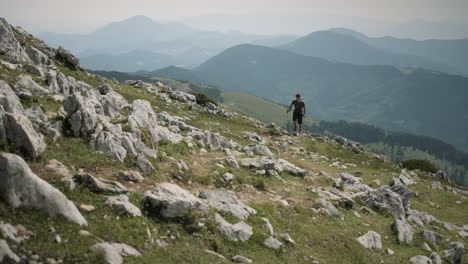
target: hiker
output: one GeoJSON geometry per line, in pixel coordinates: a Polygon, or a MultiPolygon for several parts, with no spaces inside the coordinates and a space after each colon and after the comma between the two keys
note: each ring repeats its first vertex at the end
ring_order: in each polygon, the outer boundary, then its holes
{"type": "Polygon", "coordinates": [[[302,125],[303,119],[306,115],[306,109],[305,104],[302,100],[300,94],[298,93],[295,100],[293,100],[287,111],[288,114],[294,104],[293,118],[294,130],[295,133],[297,127],[296,123],[300,124],[299,125],[299,133],[303,132],[302,131],[302,125]]]}

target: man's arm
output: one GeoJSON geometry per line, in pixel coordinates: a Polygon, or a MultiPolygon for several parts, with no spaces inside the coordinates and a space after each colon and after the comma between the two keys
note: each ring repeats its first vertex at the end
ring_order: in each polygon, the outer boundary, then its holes
{"type": "Polygon", "coordinates": [[[306,105],[304,103],[304,118],[306,115],[306,105]]]}
{"type": "Polygon", "coordinates": [[[292,102],[287,111],[287,114],[291,109],[293,105],[293,104],[292,102]]]}

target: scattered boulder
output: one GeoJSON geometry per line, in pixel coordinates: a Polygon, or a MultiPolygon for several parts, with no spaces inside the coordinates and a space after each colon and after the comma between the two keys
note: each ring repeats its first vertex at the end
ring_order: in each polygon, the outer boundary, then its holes
{"type": "Polygon", "coordinates": [[[279,249],[284,247],[284,244],[275,238],[271,236],[266,239],[265,238],[264,245],[267,247],[275,249],[279,249]]]}
{"type": "Polygon", "coordinates": [[[451,248],[448,250],[443,251],[443,255],[444,255],[443,259],[449,263],[452,264],[462,264],[463,258],[464,252],[465,254],[463,243],[459,242],[452,242],[448,244],[451,248]]]}
{"type": "Polygon", "coordinates": [[[238,198],[235,193],[231,191],[221,190],[211,190],[207,191],[204,191],[201,196],[205,198],[207,204],[219,210],[224,211],[230,212],[237,217],[242,220],[246,220],[251,214],[257,214],[256,210],[246,205],[241,201],[238,198]]]}
{"type": "Polygon", "coordinates": [[[404,220],[396,219],[393,225],[393,230],[397,233],[397,237],[400,244],[404,242],[409,245],[411,242],[413,238],[413,230],[411,226],[405,221],[404,220]]]}
{"type": "Polygon", "coordinates": [[[70,51],[66,49],[61,46],[59,46],[59,47],[56,51],[56,58],[58,59],[73,70],[77,70],[81,68],[80,65],[79,61],[70,51]]]}
{"type": "Polygon", "coordinates": [[[96,150],[110,155],[112,159],[116,160],[123,163],[127,154],[126,149],[122,145],[120,138],[114,134],[108,131],[103,131],[98,133],[97,137],[93,140],[92,139],[93,146],[96,150]]]}
{"type": "Polygon", "coordinates": [[[433,264],[442,264],[442,260],[441,256],[437,253],[436,252],[432,252],[430,256],[431,259],[433,264]]]}
{"type": "Polygon", "coordinates": [[[264,223],[264,227],[267,229],[271,236],[275,236],[277,234],[274,231],[273,227],[270,222],[268,218],[262,217],[264,218],[261,218],[264,223]]]}
{"type": "Polygon", "coordinates": [[[143,173],[145,175],[151,174],[151,173],[155,171],[155,170],[152,164],[151,163],[144,155],[140,154],[137,157],[136,163],[138,167],[143,173]]]}
{"type": "Polygon", "coordinates": [[[251,168],[259,170],[272,170],[276,171],[280,173],[284,171],[295,176],[299,176],[302,177],[306,175],[307,171],[294,165],[283,159],[276,159],[269,157],[260,157],[256,158],[245,158],[240,160],[240,165],[243,167],[251,168]]]}
{"type": "Polygon", "coordinates": [[[368,231],[366,234],[356,239],[367,249],[380,249],[382,248],[381,237],[379,234],[374,231],[368,231]]]}
{"type": "Polygon", "coordinates": [[[251,227],[244,222],[242,221],[235,224],[231,224],[224,219],[221,215],[217,214],[215,216],[215,220],[218,225],[218,228],[220,232],[230,240],[235,241],[245,241],[249,240],[253,233],[253,231],[251,227]]]}
{"type": "MultiPolygon", "coordinates": [[[[0,240],[0,263],[10,264],[11,263],[20,263],[21,259],[15,254],[13,253],[9,247],[9,246],[5,240],[1,239],[0,240]]],[[[4,18],[0,18],[0,20],[2,19],[4,18]]]]}
{"type": "Polygon", "coordinates": [[[245,146],[243,150],[248,156],[258,155],[265,156],[274,157],[274,155],[267,146],[263,145],[254,144],[250,144],[246,146],[245,146]]]}
{"type": "Polygon", "coordinates": [[[405,170],[402,170],[398,178],[393,178],[393,181],[391,185],[400,184],[406,186],[408,186],[416,184],[416,183],[412,178],[410,174],[405,170]]]}
{"type": "Polygon", "coordinates": [[[21,74],[18,78],[16,84],[15,83],[15,88],[19,91],[21,91],[30,92],[30,93],[41,97],[46,95],[49,94],[49,90],[46,89],[42,87],[34,81],[30,75],[25,74],[21,74]]]}
{"type": "Polygon", "coordinates": [[[442,243],[444,238],[439,234],[435,232],[428,230],[423,230],[422,232],[422,236],[425,241],[430,243],[434,245],[440,244],[442,243]]]}
{"type": "Polygon", "coordinates": [[[349,173],[340,173],[338,178],[334,181],[333,186],[334,187],[340,189],[344,191],[372,191],[373,189],[367,185],[363,184],[363,180],[360,178],[353,175],[349,173]]]}
{"type": "Polygon", "coordinates": [[[240,168],[238,163],[237,160],[233,157],[228,157],[226,160],[227,166],[232,168],[236,168],[236,169],[240,168]]]}
{"type": "Polygon", "coordinates": [[[288,233],[284,233],[286,234],[282,234],[281,237],[285,242],[291,244],[295,244],[295,242],[290,236],[288,233]]]}
{"type": "Polygon", "coordinates": [[[143,182],[144,179],[140,172],[132,170],[127,170],[129,171],[121,171],[115,174],[116,177],[126,181],[136,182],[139,183],[143,182]]]}
{"type": "MultiPolygon", "coordinates": [[[[361,195],[361,200],[365,203],[372,209],[376,210],[381,211],[389,210],[392,215],[397,219],[405,219],[406,217],[404,202],[400,195],[392,190],[394,189],[387,186],[384,186],[374,191],[361,195]]],[[[393,185],[396,186],[403,186],[401,185],[393,185]]]]}
{"type": "Polygon", "coordinates": [[[92,251],[97,252],[103,255],[104,255],[106,263],[109,264],[121,264],[123,263],[123,259],[119,252],[117,248],[113,247],[110,243],[100,243],[93,245],[91,248],[92,251]]]}
{"type": "Polygon", "coordinates": [[[46,144],[42,135],[35,130],[31,121],[22,113],[24,112],[9,113],[5,111],[3,106],[0,104],[0,141],[7,142],[11,147],[17,148],[26,156],[36,160],[46,149],[46,144]]]}
{"type": "Polygon", "coordinates": [[[0,177],[0,197],[11,206],[15,208],[21,207],[37,209],[45,212],[52,216],[60,215],[71,221],[80,225],[87,225],[86,221],[73,203],[64,195],[58,190],[34,174],[22,158],[14,154],[4,153],[0,153],[0,171],[2,171],[2,177],[0,177]]]}
{"type": "Polygon", "coordinates": [[[432,260],[428,257],[422,255],[418,255],[411,258],[410,259],[410,263],[415,264],[432,264],[432,260]]]}
{"type": "Polygon", "coordinates": [[[121,195],[109,197],[107,198],[106,203],[107,204],[112,208],[120,215],[141,216],[142,214],[139,208],[132,204],[129,200],[128,196],[123,194],[121,195]]]}
{"type": "Polygon", "coordinates": [[[239,263],[252,263],[252,260],[246,257],[238,255],[237,255],[232,258],[233,263],[234,262],[239,263]]]}
{"type": "Polygon", "coordinates": [[[183,217],[188,214],[192,210],[204,212],[208,210],[208,205],[204,202],[187,191],[174,184],[165,182],[160,184],[153,189],[145,192],[144,197],[145,204],[148,211],[166,218],[176,218],[183,217]]]}
{"type": "Polygon", "coordinates": [[[316,199],[315,202],[316,203],[313,207],[317,209],[321,212],[327,215],[334,217],[342,218],[343,217],[342,215],[334,205],[330,202],[324,199],[320,198],[318,199],[316,199]]]}
{"type": "Polygon", "coordinates": [[[71,134],[76,137],[83,137],[90,136],[94,131],[98,123],[98,114],[103,114],[102,107],[97,99],[90,96],[85,97],[78,93],[74,93],[65,98],[63,102],[63,108],[66,114],[65,117],[65,122],[67,125],[71,134]]]}
{"type": "Polygon", "coordinates": [[[116,193],[118,194],[123,193],[127,193],[128,189],[120,183],[119,182],[95,177],[88,173],[79,173],[75,175],[75,179],[80,183],[84,185],[90,189],[92,191],[98,193],[116,193]]]}

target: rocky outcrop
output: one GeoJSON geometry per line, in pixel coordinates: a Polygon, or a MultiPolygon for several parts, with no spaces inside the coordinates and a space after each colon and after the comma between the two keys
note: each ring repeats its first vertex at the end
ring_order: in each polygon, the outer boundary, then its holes
{"type": "Polygon", "coordinates": [[[244,158],[239,161],[242,167],[252,168],[260,170],[273,170],[279,173],[284,172],[297,176],[304,177],[307,173],[307,171],[294,165],[283,159],[276,159],[269,157],[260,157],[258,158],[244,158]]]}
{"type": "Polygon", "coordinates": [[[402,170],[398,178],[393,178],[393,180],[392,185],[399,184],[406,186],[408,186],[416,184],[416,183],[411,176],[406,170],[402,170]]]}
{"type": "Polygon", "coordinates": [[[74,204],[70,201],[58,190],[34,174],[22,158],[14,154],[0,153],[0,171],[2,171],[2,177],[0,177],[0,195],[2,199],[14,208],[20,207],[37,209],[45,212],[52,216],[60,215],[71,221],[80,225],[87,225],[87,223],[74,204]]]}
{"type": "Polygon", "coordinates": [[[439,234],[435,232],[428,230],[423,230],[422,232],[422,236],[425,241],[430,243],[433,245],[441,244],[442,243],[444,238],[439,234]]]}
{"type": "Polygon", "coordinates": [[[449,242],[450,249],[443,251],[443,259],[449,263],[452,264],[462,264],[465,251],[464,248],[464,244],[460,242],[451,242],[450,244],[449,242]]]}
{"type": "Polygon", "coordinates": [[[374,231],[368,231],[366,234],[358,238],[357,237],[358,242],[362,244],[366,249],[380,249],[382,248],[381,237],[379,234],[374,231]]]}
{"type": "Polygon", "coordinates": [[[56,58],[62,62],[70,68],[74,70],[76,70],[81,69],[79,61],[70,51],[66,49],[61,46],[60,45],[56,52],[56,58]]]}
{"type": "Polygon", "coordinates": [[[235,241],[245,241],[249,240],[253,233],[253,231],[251,227],[244,222],[242,221],[235,224],[231,224],[228,222],[218,214],[216,214],[215,217],[216,222],[218,226],[219,231],[226,237],[230,240],[235,241]]]}
{"type": "Polygon", "coordinates": [[[246,154],[248,156],[259,155],[263,156],[274,157],[274,155],[267,146],[264,145],[250,144],[243,148],[243,150],[246,154]]]}
{"type": "Polygon", "coordinates": [[[115,193],[119,194],[128,192],[128,189],[120,183],[119,182],[95,177],[88,173],[79,173],[75,175],[75,177],[76,181],[90,189],[92,191],[98,193],[115,193]]]}
{"type": "Polygon", "coordinates": [[[20,259],[21,260],[16,254],[12,252],[9,246],[5,240],[1,239],[0,240],[0,263],[11,264],[16,263],[20,263],[20,259]]]}
{"type": "Polygon", "coordinates": [[[150,214],[160,215],[165,218],[178,218],[183,217],[191,211],[208,211],[208,205],[204,202],[187,191],[174,184],[165,182],[167,183],[162,183],[153,189],[145,192],[144,199],[146,208],[150,214]]]}
{"type": "Polygon", "coordinates": [[[422,255],[418,255],[411,258],[409,259],[410,263],[415,264],[432,264],[432,260],[428,257],[422,255]]]}
{"type": "Polygon", "coordinates": [[[123,257],[132,256],[141,256],[141,253],[134,248],[128,245],[121,243],[114,243],[102,242],[104,243],[99,243],[92,246],[91,249],[92,251],[97,252],[103,255],[107,264],[119,264],[123,263],[123,257]]]}
{"type": "Polygon", "coordinates": [[[313,207],[319,210],[319,212],[321,212],[329,216],[335,217],[342,218],[342,215],[331,202],[328,201],[320,198],[315,200],[315,204],[313,207]]]}
{"type": "Polygon", "coordinates": [[[340,173],[337,178],[334,182],[333,187],[346,191],[372,191],[372,188],[362,183],[363,181],[362,179],[353,175],[349,173],[340,173]]]}
{"type": "Polygon", "coordinates": [[[130,203],[129,199],[127,195],[119,195],[117,196],[108,197],[105,203],[115,210],[117,212],[116,213],[120,215],[141,216],[142,214],[139,208],[134,205],[130,203]]]}
{"type": "Polygon", "coordinates": [[[411,242],[413,238],[413,230],[411,226],[406,221],[398,219],[396,219],[393,225],[393,230],[397,233],[397,237],[400,244],[404,242],[409,245],[411,242]]]}
{"type": "Polygon", "coordinates": [[[246,220],[251,214],[257,214],[256,210],[246,205],[238,199],[235,193],[231,191],[219,190],[213,190],[209,191],[203,191],[202,196],[206,200],[207,204],[219,210],[224,211],[230,212],[237,217],[242,220],[246,220]]]}
{"type": "Polygon", "coordinates": [[[371,192],[369,192],[361,196],[361,200],[365,203],[371,208],[375,210],[382,211],[389,210],[392,215],[397,219],[406,219],[406,212],[409,210],[408,205],[409,199],[415,195],[414,192],[410,191],[406,186],[400,185],[395,185],[391,187],[385,186],[371,192]]]}
{"type": "Polygon", "coordinates": [[[49,94],[49,90],[46,89],[42,87],[34,81],[30,75],[22,74],[18,76],[17,81],[15,85],[15,89],[19,91],[29,92],[30,93],[41,97],[46,95],[49,94]]]}
{"type": "Polygon", "coordinates": [[[91,96],[83,96],[79,93],[75,93],[65,98],[63,105],[65,112],[66,112],[65,121],[68,125],[69,128],[72,135],[76,137],[86,137],[91,135],[94,131],[97,125],[98,119],[98,114],[103,114],[103,110],[101,105],[97,99],[91,96]]]}

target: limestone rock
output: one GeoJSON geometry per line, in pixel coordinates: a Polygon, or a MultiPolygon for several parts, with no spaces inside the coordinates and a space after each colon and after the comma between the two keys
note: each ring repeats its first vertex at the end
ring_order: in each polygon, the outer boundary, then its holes
{"type": "Polygon", "coordinates": [[[0,140],[7,142],[15,147],[19,147],[19,150],[26,156],[35,159],[39,157],[46,149],[46,144],[42,135],[37,132],[34,128],[30,120],[21,112],[13,113],[9,113],[5,111],[2,105],[0,105],[0,140]]]}
{"type": "Polygon", "coordinates": [[[431,259],[433,264],[442,264],[442,259],[440,255],[435,252],[432,252],[430,256],[431,259]]]}
{"type": "Polygon", "coordinates": [[[236,169],[240,168],[238,163],[236,159],[234,157],[230,157],[226,159],[227,166],[232,168],[236,168],[236,169]]]}
{"type": "Polygon", "coordinates": [[[120,183],[115,181],[99,178],[97,178],[88,173],[79,173],[75,175],[75,179],[80,183],[84,185],[90,189],[91,191],[99,193],[127,193],[128,189],[120,183]]]}
{"type": "Polygon", "coordinates": [[[368,231],[366,234],[356,239],[367,249],[380,249],[382,248],[381,237],[379,234],[374,231],[368,231]]]}
{"type": "Polygon", "coordinates": [[[271,236],[264,241],[264,245],[267,247],[275,249],[279,249],[284,247],[284,244],[275,238],[271,236]]]}
{"type": "Polygon", "coordinates": [[[107,204],[117,212],[117,214],[121,215],[140,216],[142,215],[140,209],[131,203],[130,203],[129,199],[127,195],[119,195],[117,196],[108,197],[105,203],[107,204]]]}
{"type": "Polygon", "coordinates": [[[100,151],[109,154],[113,159],[123,163],[127,154],[127,150],[123,147],[120,139],[112,133],[108,131],[102,131],[93,142],[94,144],[94,148],[98,151],[100,151]]]}
{"type": "Polygon", "coordinates": [[[342,215],[331,202],[324,200],[326,199],[318,198],[320,199],[316,199],[315,202],[316,203],[314,207],[320,211],[330,216],[335,217],[342,218],[342,215]]]}
{"type": "Polygon", "coordinates": [[[273,227],[270,222],[268,218],[262,217],[264,218],[261,218],[264,223],[264,227],[267,229],[271,236],[275,236],[275,233],[273,227]]]}
{"type": "Polygon", "coordinates": [[[4,110],[9,113],[13,113],[22,112],[24,110],[20,101],[18,97],[13,91],[8,83],[3,80],[0,79],[0,105],[3,106],[4,110]]]}
{"type": "Polygon", "coordinates": [[[435,232],[428,230],[423,230],[422,232],[422,236],[424,240],[428,242],[433,244],[434,245],[440,244],[442,243],[444,238],[439,234],[435,232]]]}
{"type": "Polygon", "coordinates": [[[459,242],[452,242],[448,244],[451,248],[448,250],[443,251],[443,255],[444,255],[443,259],[449,263],[452,264],[462,264],[463,262],[463,256],[465,252],[463,243],[459,242]]]}
{"type": "Polygon", "coordinates": [[[349,173],[340,173],[338,178],[334,182],[333,187],[344,190],[345,191],[355,191],[353,190],[362,191],[371,191],[373,190],[369,186],[362,183],[362,179],[353,175],[349,173]]]}
{"type": "Polygon", "coordinates": [[[404,201],[398,193],[394,192],[392,188],[402,186],[403,185],[395,185],[391,188],[386,186],[380,188],[374,191],[368,193],[361,196],[361,200],[365,203],[372,209],[382,211],[389,210],[396,219],[406,219],[405,205],[404,201]]]}
{"type": "Polygon", "coordinates": [[[106,263],[109,264],[121,264],[123,263],[123,259],[118,250],[110,244],[108,243],[100,243],[93,245],[91,248],[92,251],[97,252],[103,255],[104,255],[106,263]]]}
{"type": "Polygon", "coordinates": [[[253,231],[251,227],[244,222],[242,221],[235,224],[234,225],[229,223],[223,218],[218,214],[216,214],[215,217],[216,223],[218,224],[218,228],[221,233],[229,239],[233,241],[245,241],[249,240],[253,233],[253,231]]]}
{"type": "Polygon", "coordinates": [[[74,93],[67,97],[66,97],[63,103],[63,106],[66,113],[65,122],[69,125],[72,135],[76,137],[83,136],[87,136],[91,135],[94,131],[97,125],[98,119],[98,114],[102,112],[102,107],[96,98],[88,97],[90,96],[84,97],[78,93],[74,93]]]}
{"type": "Polygon", "coordinates": [[[245,158],[240,160],[240,164],[242,167],[253,168],[259,170],[274,170],[280,173],[284,171],[291,174],[295,176],[300,176],[302,177],[306,175],[307,171],[294,165],[283,159],[276,159],[269,157],[261,157],[257,158],[245,158]]]}
{"type": "Polygon", "coordinates": [[[241,201],[238,198],[235,193],[231,191],[221,190],[211,190],[205,191],[202,194],[206,200],[207,204],[219,210],[224,211],[230,212],[237,217],[242,220],[246,220],[251,214],[257,214],[256,210],[246,205],[241,201]]]}
{"type": "Polygon", "coordinates": [[[254,144],[251,144],[247,146],[242,150],[249,156],[256,155],[260,155],[265,156],[274,157],[274,155],[267,146],[254,144]],[[251,155],[248,154],[250,153],[251,155]]]}
{"type": "Polygon", "coordinates": [[[425,256],[421,255],[418,255],[411,258],[410,259],[410,263],[415,264],[432,264],[432,260],[429,258],[425,256]]]}
{"type": "Polygon", "coordinates": [[[144,196],[145,204],[149,212],[159,215],[166,218],[176,218],[183,217],[188,214],[191,210],[202,211],[208,211],[208,205],[204,202],[187,191],[174,184],[165,182],[160,184],[152,190],[146,191],[144,196]]]}
{"type": "Polygon", "coordinates": [[[137,157],[137,161],[136,161],[138,168],[142,171],[144,175],[146,175],[150,174],[155,171],[155,170],[152,164],[151,163],[144,155],[140,154],[137,157]]]}
{"type": "Polygon", "coordinates": [[[0,177],[0,194],[1,198],[14,208],[20,207],[37,209],[45,212],[52,216],[60,215],[71,221],[80,225],[87,225],[87,223],[74,204],[70,201],[58,190],[34,174],[22,158],[14,154],[4,153],[0,153],[0,171],[2,171],[2,177],[0,177]]]}
{"type": "Polygon", "coordinates": [[[400,184],[403,185],[408,186],[416,184],[416,183],[412,178],[410,174],[405,170],[402,170],[398,178],[394,178],[393,181],[392,185],[396,184],[400,184]]]}
{"type": "Polygon", "coordinates": [[[143,182],[144,179],[140,172],[132,170],[128,170],[130,171],[121,171],[115,174],[116,177],[126,181],[136,182],[139,183],[143,182]]]}
{"type": "Polygon", "coordinates": [[[66,64],[70,68],[75,70],[80,69],[80,64],[78,59],[69,51],[61,46],[59,46],[59,47],[56,52],[58,52],[56,54],[57,58],[66,64]]]}
{"type": "MultiPolygon", "coordinates": [[[[16,263],[20,263],[20,259],[21,260],[17,255],[12,252],[8,245],[6,241],[2,239],[0,239],[0,263],[11,264],[16,263]]],[[[2,19],[1,17],[0,20],[2,19]]]]}
{"type": "Polygon", "coordinates": [[[232,257],[232,261],[238,263],[252,263],[252,260],[243,256],[239,255],[235,255],[237,256],[232,257]]]}
{"type": "Polygon", "coordinates": [[[397,234],[397,236],[399,243],[401,243],[405,242],[406,244],[410,244],[413,238],[413,230],[411,226],[405,221],[404,220],[396,219],[392,227],[397,234]]]}

